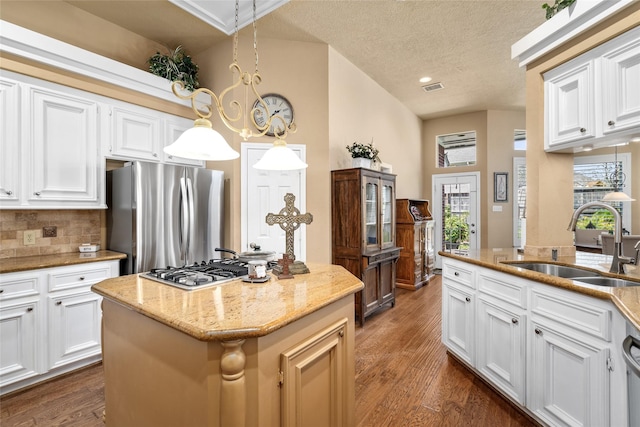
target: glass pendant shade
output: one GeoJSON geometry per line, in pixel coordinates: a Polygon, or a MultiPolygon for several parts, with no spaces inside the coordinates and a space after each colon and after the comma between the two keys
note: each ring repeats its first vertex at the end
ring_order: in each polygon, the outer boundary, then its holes
{"type": "Polygon", "coordinates": [[[635,199],[633,199],[626,194],[626,193],[618,191],[614,191],[606,194],[605,195],[602,200],[602,201],[609,202],[618,202],[635,201],[635,199]]]}
{"type": "Polygon", "coordinates": [[[210,121],[203,118],[195,120],[194,127],[186,131],[172,144],[164,148],[164,152],[169,155],[183,158],[192,159],[215,161],[231,160],[239,157],[239,153],[230,147],[222,135],[213,129],[210,121]]]}
{"type": "Polygon", "coordinates": [[[295,153],[294,151],[287,147],[286,142],[278,139],[274,144],[274,146],[267,151],[257,163],[253,165],[254,168],[262,170],[297,170],[306,168],[309,166],[301,160],[295,153]]]}

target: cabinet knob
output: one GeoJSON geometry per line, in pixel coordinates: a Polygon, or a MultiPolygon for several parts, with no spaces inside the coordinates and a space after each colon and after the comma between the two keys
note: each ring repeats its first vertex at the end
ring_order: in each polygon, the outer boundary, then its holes
{"type": "Polygon", "coordinates": [[[62,301],[58,301],[57,300],[56,305],[58,305],[58,306],[62,304],[62,301]]]}
{"type": "Polygon", "coordinates": [[[542,330],[538,328],[535,328],[535,333],[538,335],[542,335],[542,330]]]}
{"type": "Polygon", "coordinates": [[[471,235],[472,234],[475,234],[475,230],[470,230],[471,235]]]}
{"type": "Polygon", "coordinates": [[[511,320],[513,324],[518,324],[519,322],[517,318],[512,318],[512,320],[511,320]]]}
{"type": "Polygon", "coordinates": [[[84,276],[80,276],[79,279],[81,281],[85,280],[85,277],[84,276]]]}
{"type": "Polygon", "coordinates": [[[580,128],[580,132],[583,133],[587,132],[586,131],[586,129],[584,128],[580,128]]]}
{"type": "Polygon", "coordinates": [[[467,297],[465,298],[466,302],[471,302],[471,298],[469,297],[467,297]]]}
{"type": "Polygon", "coordinates": [[[158,157],[158,154],[157,153],[153,153],[153,157],[158,157]]]}
{"type": "Polygon", "coordinates": [[[338,334],[340,337],[344,337],[344,331],[342,330],[341,329],[338,333],[338,334]]]}
{"type": "Polygon", "coordinates": [[[615,121],[610,120],[607,124],[610,126],[611,126],[615,125],[615,121]]]}
{"type": "Polygon", "coordinates": [[[28,312],[32,312],[33,311],[33,307],[28,307],[26,311],[28,312]]]}
{"type": "Polygon", "coordinates": [[[168,156],[169,159],[173,159],[173,156],[171,155],[168,156]]]}
{"type": "Polygon", "coordinates": [[[4,292],[4,289],[0,289],[0,294],[4,292]]]}
{"type": "Polygon", "coordinates": [[[41,193],[39,190],[38,192],[34,192],[34,195],[39,196],[41,195],[41,193]]]}
{"type": "Polygon", "coordinates": [[[454,272],[454,276],[459,276],[459,272],[454,272]]]}
{"type": "Polygon", "coordinates": [[[5,190],[5,193],[10,196],[13,194],[11,190],[5,190]]]}

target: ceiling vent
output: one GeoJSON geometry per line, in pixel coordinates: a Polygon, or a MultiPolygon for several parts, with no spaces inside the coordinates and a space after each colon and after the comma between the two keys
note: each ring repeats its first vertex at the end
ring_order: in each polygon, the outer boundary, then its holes
{"type": "Polygon", "coordinates": [[[423,90],[428,93],[431,92],[445,88],[444,87],[444,85],[442,83],[438,82],[436,83],[435,83],[423,86],[422,87],[423,90]]]}

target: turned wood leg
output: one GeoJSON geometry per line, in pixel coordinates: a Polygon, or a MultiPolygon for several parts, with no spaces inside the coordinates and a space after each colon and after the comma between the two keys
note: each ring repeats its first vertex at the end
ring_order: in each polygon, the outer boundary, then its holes
{"type": "Polygon", "coordinates": [[[246,401],[246,391],[244,371],[246,361],[246,357],[242,349],[245,340],[235,340],[220,343],[225,348],[220,361],[222,382],[221,383],[220,404],[220,426],[245,427],[246,401]]]}

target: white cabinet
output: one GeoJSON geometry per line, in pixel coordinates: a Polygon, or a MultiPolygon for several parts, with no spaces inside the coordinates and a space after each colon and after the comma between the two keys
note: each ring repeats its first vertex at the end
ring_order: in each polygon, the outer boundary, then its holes
{"type": "Polygon", "coordinates": [[[4,274],[0,275],[0,394],[7,393],[100,360],[101,356],[101,297],[91,291],[91,285],[111,277],[117,277],[119,273],[119,260],[114,260],[4,274]]]}
{"type": "Polygon", "coordinates": [[[21,169],[20,162],[20,145],[18,142],[20,139],[20,88],[18,82],[13,80],[7,79],[3,75],[0,79],[0,128],[0,168],[0,201],[4,205],[19,203],[20,188],[19,190],[21,169]]]}
{"type": "Polygon", "coordinates": [[[83,92],[55,84],[4,71],[1,79],[3,112],[2,117],[2,162],[3,170],[0,174],[2,208],[63,209],[104,208],[104,166],[99,153],[100,136],[98,122],[99,104],[85,97],[83,92]]]}
{"type": "Polygon", "coordinates": [[[631,137],[640,136],[640,26],[545,73],[545,150],[564,152],[581,151],[586,144],[600,147],[628,141],[631,137]]]}
{"type": "Polygon", "coordinates": [[[196,160],[170,156],[163,152],[163,148],[172,143],[186,130],[194,126],[192,120],[164,113],[147,108],[110,100],[108,117],[109,125],[109,133],[105,138],[104,153],[106,157],[125,160],[142,160],[200,167],[205,167],[205,162],[201,160],[196,160]]]}
{"type": "Polygon", "coordinates": [[[51,90],[47,88],[29,86],[23,89],[26,97],[24,104],[28,106],[24,115],[25,119],[23,147],[23,154],[26,177],[25,197],[30,207],[41,207],[54,208],[63,206],[86,207],[97,207],[104,206],[104,200],[99,198],[98,183],[102,182],[104,168],[99,161],[98,140],[98,103],[70,94],[51,90]]]}
{"type": "Polygon", "coordinates": [[[595,111],[594,60],[588,59],[573,65],[567,70],[559,69],[545,75],[545,123],[547,131],[547,137],[545,149],[550,150],[577,141],[581,142],[596,137],[595,111]]]}
{"type": "Polygon", "coordinates": [[[38,374],[38,368],[37,364],[40,347],[38,339],[38,320],[41,316],[39,312],[38,301],[17,301],[12,304],[3,304],[0,308],[0,340],[2,345],[0,349],[0,380],[2,384],[28,379],[38,374]]]}
{"type": "Polygon", "coordinates": [[[142,160],[160,161],[162,146],[160,142],[162,123],[158,113],[149,109],[115,101],[109,106],[110,126],[109,155],[142,160]]]}
{"type": "Polygon", "coordinates": [[[526,317],[521,311],[481,296],[478,303],[478,326],[477,369],[487,377],[505,393],[521,404],[525,404],[525,337],[526,317]]]}
{"type": "Polygon", "coordinates": [[[603,81],[603,118],[605,125],[602,132],[606,135],[640,127],[640,31],[635,30],[619,37],[620,46],[612,49],[603,55],[601,62],[603,81]]]}
{"type": "Polygon", "coordinates": [[[595,426],[602,427],[624,425],[626,418],[626,400],[623,395],[625,380],[620,344],[624,336],[624,323],[610,302],[455,260],[445,258],[443,265],[442,338],[449,351],[514,402],[526,407],[539,421],[552,426],[595,426]]]}
{"type": "Polygon", "coordinates": [[[604,427],[609,426],[609,392],[610,384],[607,363],[609,356],[609,349],[604,343],[583,337],[569,330],[562,334],[562,329],[542,326],[534,321],[530,326],[534,331],[531,342],[531,355],[529,381],[529,409],[548,424],[560,426],[593,426],[604,427]]]}
{"type": "Polygon", "coordinates": [[[460,358],[473,366],[475,359],[475,291],[472,286],[473,280],[473,274],[462,264],[447,260],[443,262],[443,273],[442,310],[442,342],[460,358]]]}

